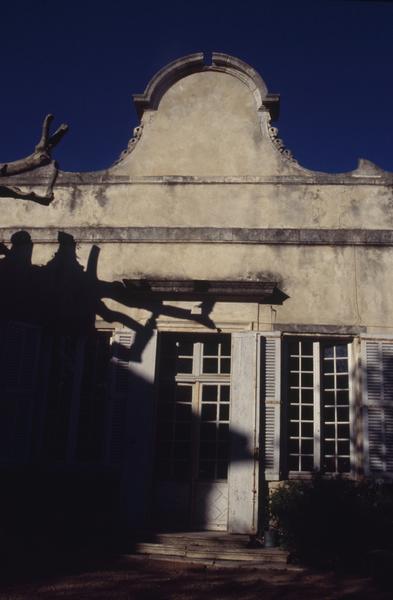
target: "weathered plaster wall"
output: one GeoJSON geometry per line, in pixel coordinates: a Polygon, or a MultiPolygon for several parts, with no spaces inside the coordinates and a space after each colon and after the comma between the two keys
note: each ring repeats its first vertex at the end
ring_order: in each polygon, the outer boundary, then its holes
{"type": "MultiPolygon", "coordinates": [[[[221,70],[217,67],[201,67],[201,71],[181,78],[166,89],[155,105],[147,106],[142,116],[142,128],[131,148],[120,161],[108,170],[95,173],[59,173],[56,185],[54,202],[48,207],[0,198],[0,238],[8,244],[13,230],[28,229],[34,242],[34,262],[44,265],[55,252],[57,231],[68,231],[79,242],[78,253],[81,263],[86,265],[92,242],[101,247],[98,265],[98,277],[110,281],[127,278],[256,279],[273,279],[288,297],[282,305],[266,306],[220,303],[214,308],[213,317],[219,322],[235,327],[268,329],[281,324],[309,324],[368,328],[372,331],[393,331],[393,301],[392,297],[393,209],[392,176],[364,160],[352,174],[332,175],[308,171],[282,154],[274,141],[276,133],[271,131],[269,110],[256,102],[255,81],[251,85],[244,74],[239,78],[236,69],[221,70]],[[245,228],[262,231],[264,236],[288,229],[287,239],[278,244],[252,238],[245,228]],[[171,229],[176,227],[184,231],[182,244],[171,229]],[[214,228],[216,243],[210,243],[207,228],[214,228]],[[193,231],[186,228],[200,228],[196,241],[193,231]],[[297,238],[307,238],[307,243],[295,244],[297,238]],[[233,236],[228,228],[238,228],[233,236]],[[364,231],[371,235],[365,243],[364,231]],[[319,236],[325,235],[322,246],[319,236]]],[[[44,169],[12,178],[12,184],[40,189],[48,177],[44,169]]],[[[123,309],[140,319],[146,318],[144,311],[123,309]]],[[[259,89],[261,98],[267,98],[264,86],[259,89]]]]}
{"type": "MultiPolygon", "coordinates": [[[[289,297],[279,306],[218,302],[211,315],[218,325],[230,328],[240,323],[246,329],[270,330],[277,324],[335,325],[353,327],[372,327],[374,331],[393,331],[393,297],[389,292],[393,287],[393,247],[386,248],[339,246],[310,246],[189,244],[102,244],[98,264],[98,277],[106,281],[143,278],[158,279],[265,279],[277,281],[279,288],[289,297]]],[[[35,264],[45,264],[53,256],[57,246],[45,244],[35,244],[33,258],[35,264]]],[[[149,316],[146,311],[128,309],[107,300],[108,305],[143,321],[149,316]]],[[[78,259],[86,266],[91,244],[79,244],[77,249],[78,259]]],[[[194,303],[181,303],[189,309],[194,303]]],[[[169,322],[168,317],[160,321],[169,322]]]]}

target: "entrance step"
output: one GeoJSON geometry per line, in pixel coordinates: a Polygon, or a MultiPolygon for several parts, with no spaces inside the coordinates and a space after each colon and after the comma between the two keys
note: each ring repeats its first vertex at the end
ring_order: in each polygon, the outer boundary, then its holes
{"type": "Polygon", "coordinates": [[[156,534],[147,541],[136,543],[135,554],[143,555],[149,558],[194,562],[201,562],[212,565],[243,566],[262,568],[284,569],[288,568],[288,553],[278,548],[248,547],[249,541],[249,536],[208,532],[204,533],[174,533],[156,534]]]}

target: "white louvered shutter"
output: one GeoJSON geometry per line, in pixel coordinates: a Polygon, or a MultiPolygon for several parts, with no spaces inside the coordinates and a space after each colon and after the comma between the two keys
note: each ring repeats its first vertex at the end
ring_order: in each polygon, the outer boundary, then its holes
{"type": "Polygon", "coordinates": [[[363,385],[364,411],[365,467],[366,474],[393,476],[393,341],[371,340],[362,340],[363,385]]]}
{"type": "Polygon", "coordinates": [[[109,417],[109,421],[110,425],[109,430],[108,459],[110,463],[115,464],[121,463],[124,459],[127,416],[127,400],[129,395],[130,385],[130,367],[128,354],[135,336],[134,332],[125,329],[123,330],[118,330],[114,333],[112,341],[111,375],[109,417]]]}
{"type": "Polygon", "coordinates": [[[1,376],[0,407],[0,458],[6,460],[24,460],[29,456],[32,420],[37,381],[41,333],[39,328],[32,325],[16,322],[8,322],[3,325],[0,349],[1,376]]]}
{"type": "Polygon", "coordinates": [[[280,438],[281,422],[281,338],[280,334],[263,334],[262,343],[262,392],[264,403],[262,417],[264,440],[264,458],[265,480],[280,480],[280,448],[281,442],[280,438]]]}

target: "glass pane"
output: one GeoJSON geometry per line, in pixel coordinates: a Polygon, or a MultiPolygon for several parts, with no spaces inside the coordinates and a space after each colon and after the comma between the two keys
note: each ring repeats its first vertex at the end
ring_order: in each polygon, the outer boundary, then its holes
{"type": "Polygon", "coordinates": [[[305,356],[313,356],[313,344],[312,340],[302,340],[301,344],[302,350],[302,355],[305,356]]]}
{"type": "Polygon", "coordinates": [[[229,404],[221,404],[220,406],[219,417],[221,421],[229,420],[229,404]]]}
{"type": "Polygon", "coordinates": [[[312,438],[314,433],[313,430],[313,423],[311,422],[309,423],[302,423],[301,429],[302,437],[310,437],[312,438]]]}
{"type": "Polygon", "coordinates": [[[202,402],[216,402],[218,398],[218,386],[216,385],[203,385],[202,392],[202,402]]]}
{"type": "Polygon", "coordinates": [[[192,408],[190,404],[177,404],[176,407],[176,420],[179,421],[191,421],[192,412],[192,408]]]}
{"type": "Polygon", "coordinates": [[[348,371],[348,361],[345,359],[340,359],[336,361],[336,371],[339,373],[347,373],[348,371]]]}
{"type": "Polygon", "coordinates": [[[199,455],[201,460],[206,459],[214,460],[216,456],[216,444],[214,443],[209,443],[205,442],[200,445],[199,455]]]}
{"type": "Polygon", "coordinates": [[[219,440],[222,441],[229,441],[229,424],[220,424],[219,427],[219,440]]]}
{"type": "Polygon", "coordinates": [[[337,387],[340,389],[348,389],[348,375],[337,375],[337,387]]]}
{"type": "Polygon", "coordinates": [[[169,383],[161,383],[159,389],[159,396],[160,402],[166,402],[174,401],[175,389],[174,385],[169,383]]]}
{"type": "Polygon", "coordinates": [[[201,440],[206,440],[215,441],[216,439],[216,424],[214,423],[202,423],[200,429],[200,434],[201,440]]]}
{"type": "Polygon", "coordinates": [[[327,438],[335,439],[335,425],[327,424],[325,424],[324,429],[324,437],[327,438]]]}
{"type": "Polygon", "coordinates": [[[221,385],[220,388],[220,401],[223,402],[229,402],[230,398],[230,386],[228,385],[221,385]]]}
{"type": "Polygon", "coordinates": [[[159,423],[158,436],[159,434],[159,440],[171,440],[173,436],[174,428],[173,422],[171,421],[165,421],[159,423]]]}
{"type": "Polygon", "coordinates": [[[289,399],[290,403],[297,403],[299,402],[300,392],[298,389],[290,389],[289,392],[289,399]]]}
{"type": "Polygon", "coordinates": [[[218,359],[212,358],[204,358],[203,361],[203,372],[206,373],[218,373],[218,359]]]}
{"type": "Polygon", "coordinates": [[[174,464],[174,476],[176,480],[180,480],[181,481],[189,479],[189,478],[191,474],[190,466],[188,462],[189,461],[175,461],[174,464]]]}
{"type": "Polygon", "coordinates": [[[190,443],[186,442],[176,442],[174,445],[174,455],[175,459],[186,459],[190,453],[190,449],[191,447],[190,443]]]}
{"type": "Polygon", "coordinates": [[[324,462],[324,469],[326,472],[330,472],[332,473],[336,472],[336,462],[334,457],[325,457],[324,462]]]}
{"type": "Polygon", "coordinates": [[[299,418],[299,406],[295,405],[291,405],[289,408],[289,415],[290,419],[298,420],[299,418]]]}
{"type": "Polygon", "coordinates": [[[202,421],[215,421],[217,416],[217,405],[215,404],[206,404],[202,405],[201,417],[202,421]]]}
{"type": "Polygon", "coordinates": [[[221,356],[230,356],[231,354],[231,341],[230,336],[227,336],[221,343],[221,356]]]}
{"type": "Polygon", "coordinates": [[[228,467],[228,465],[226,461],[219,461],[217,464],[217,478],[220,479],[227,479],[228,467]]]}
{"type": "Polygon", "coordinates": [[[298,437],[299,435],[299,422],[290,422],[289,425],[289,435],[294,437],[298,437]]]}
{"type": "Polygon", "coordinates": [[[328,407],[330,408],[325,408],[324,415],[325,413],[325,421],[328,422],[335,422],[336,415],[335,412],[335,408],[333,407],[328,407]]]}
{"type": "Polygon", "coordinates": [[[217,449],[217,455],[218,459],[224,460],[228,460],[229,450],[229,448],[228,443],[219,443],[217,449]]]}
{"type": "Polygon", "coordinates": [[[334,374],[335,368],[335,361],[333,360],[325,360],[323,364],[324,373],[327,374],[334,374]]]}
{"type": "Polygon", "coordinates": [[[339,473],[343,473],[350,472],[350,459],[345,457],[338,457],[337,461],[338,465],[338,469],[337,469],[339,473]]]}
{"type": "Polygon", "coordinates": [[[324,391],[323,396],[323,401],[324,405],[328,405],[333,406],[335,405],[335,394],[334,390],[330,390],[332,391],[324,391]]]}
{"type": "Polygon", "coordinates": [[[335,442],[331,440],[332,441],[326,441],[324,444],[324,454],[329,455],[334,455],[335,453],[335,442]]]}
{"type": "Polygon", "coordinates": [[[178,385],[176,388],[176,401],[182,402],[186,402],[191,403],[192,401],[192,387],[190,386],[186,386],[178,385]]]}
{"type": "Polygon", "coordinates": [[[162,421],[163,420],[171,420],[173,417],[175,404],[173,403],[168,403],[164,402],[158,406],[158,419],[162,421]]]}
{"type": "Polygon", "coordinates": [[[175,439],[178,440],[187,440],[191,439],[191,424],[189,423],[185,423],[181,422],[175,424],[175,439]]]}
{"type": "Polygon", "coordinates": [[[302,454],[308,454],[312,455],[313,453],[314,447],[313,440],[301,440],[301,450],[302,454]]]}
{"type": "Polygon", "coordinates": [[[221,373],[226,374],[230,373],[231,364],[231,360],[228,358],[224,358],[220,360],[221,364],[221,373]]]}
{"type": "Polygon", "coordinates": [[[302,420],[306,420],[311,421],[313,420],[313,412],[314,410],[313,406],[302,406],[301,412],[302,420]]]}
{"type": "Polygon", "coordinates": [[[301,378],[301,383],[302,387],[313,387],[313,373],[302,373],[301,378]]]}
{"type": "Polygon", "coordinates": [[[173,374],[175,370],[176,360],[176,355],[174,354],[167,354],[164,350],[161,354],[161,359],[160,366],[161,372],[164,376],[167,375],[173,374]]]}
{"type": "Polygon", "coordinates": [[[299,369],[299,358],[297,357],[290,357],[289,364],[289,370],[292,371],[298,371],[299,369]]]}
{"type": "Polygon", "coordinates": [[[350,429],[349,424],[338,424],[337,429],[338,437],[341,438],[349,438],[350,433],[350,429]]]}
{"type": "Polygon", "coordinates": [[[301,392],[301,400],[302,404],[313,404],[314,400],[314,396],[313,391],[312,389],[306,390],[304,388],[301,392]]]}
{"type": "Polygon", "coordinates": [[[349,407],[338,407],[337,410],[337,420],[340,421],[349,421],[349,407]]]}
{"type": "Polygon", "coordinates": [[[299,469],[299,457],[297,456],[289,456],[288,463],[288,467],[290,471],[298,471],[299,469]]]}
{"type": "Polygon", "coordinates": [[[215,478],[215,463],[212,461],[208,461],[202,460],[204,461],[200,461],[199,470],[199,478],[203,480],[211,480],[215,478]]]}
{"type": "Polygon", "coordinates": [[[325,346],[323,349],[323,354],[324,358],[333,358],[334,356],[334,346],[332,345],[328,345],[330,346],[325,346]]]}
{"type": "Polygon", "coordinates": [[[203,343],[203,352],[204,356],[218,356],[219,341],[212,338],[203,343]]]}
{"type": "Polygon", "coordinates": [[[191,341],[181,340],[176,342],[176,344],[177,354],[183,356],[193,356],[193,342],[191,341]]]}
{"type": "Polygon", "coordinates": [[[334,389],[334,375],[324,375],[323,380],[324,389],[334,389]]]}
{"type": "Polygon", "coordinates": [[[299,384],[300,378],[300,377],[299,373],[297,373],[291,372],[289,376],[289,386],[294,387],[300,387],[300,382],[299,384]]]}
{"type": "Polygon", "coordinates": [[[300,343],[299,341],[295,339],[291,339],[289,342],[289,354],[292,355],[299,355],[300,353],[299,351],[300,343]]]}
{"type": "Polygon", "coordinates": [[[295,439],[290,439],[289,442],[289,450],[290,454],[298,454],[299,452],[299,441],[295,439]]]}
{"type": "Polygon", "coordinates": [[[313,358],[311,357],[302,357],[301,362],[301,370],[304,371],[313,371],[313,358]]]}
{"type": "Polygon", "coordinates": [[[350,404],[349,403],[349,395],[348,391],[337,391],[337,404],[344,405],[350,404]]]}
{"type": "Polygon", "coordinates": [[[336,346],[336,357],[341,358],[347,357],[348,352],[348,348],[347,344],[341,344],[336,346]]]}
{"type": "Polygon", "coordinates": [[[350,445],[349,440],[344,440],[346,441],[338,441],[338,454],[343,455],[349,455],[350,451],[350,445]]]}
{"type": "Polygon", "coordinates": [[[313,461],[313,457],[311,456],[302,456],[301,459],[301,470],[304,471],[312,471],[314,466],[313,461]]]}
{"type": "Polygon", "coordinates": [[[193,363],[192,359],[186,358],[178,358],[176,364],[176,372],[179,373],[183,373],[188,374],[192,373],[192,367],[193,363]]]}

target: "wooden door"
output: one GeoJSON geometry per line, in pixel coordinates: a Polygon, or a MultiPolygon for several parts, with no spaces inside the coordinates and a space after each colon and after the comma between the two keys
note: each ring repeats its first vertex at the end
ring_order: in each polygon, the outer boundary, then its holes
{"type": "Polygon", "coordinates": [[[230,405],[230,335],[212,335],[200,336],[167,334],[162,336],[160,351],[156,451],[156,477],[154,511],[156,526],[161,529],[184,530],[191,529],[226,530],[228,517],[228,476],[230,405]]]}

